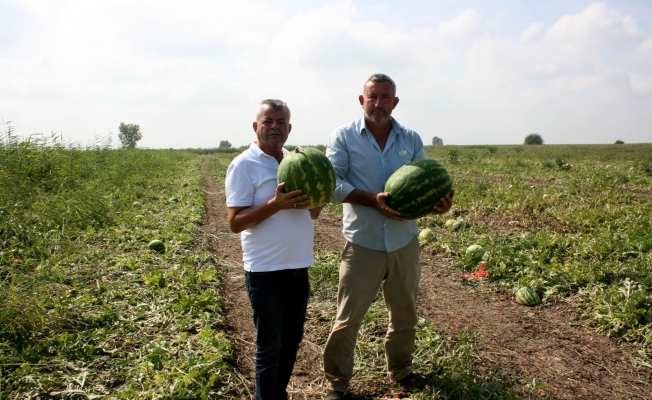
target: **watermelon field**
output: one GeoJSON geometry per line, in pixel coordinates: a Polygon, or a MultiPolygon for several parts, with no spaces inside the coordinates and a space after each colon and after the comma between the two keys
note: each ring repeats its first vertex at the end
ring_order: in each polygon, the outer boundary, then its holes
{"type": "MultiPolygon", "coordinates": [[[[227,229],[223,187],[225,169],[238,151],[113,149],[109,141],[83,146],[61,143],[56,135],[18,140],[6,124],[0,135],[0,399],[250,399],[253,393],[253,324],[244,290],[239,237],[227,229]],[[162,240],[166,249],[157,251],[147,247],[152,240],[162,240]]],[[[539,399],[652,398],[652,144],[621,145],[459,146],[427,146],[427,156],[441,161],[453,175],[456,194],[453,209],[446,216],[419,218],[418,227],[434,232],[423,244],[418,334],[414,367],[431,381],[432,391],[404,393],[385,378],[383,343],[387,320],[381,293],[365,318],[357,347],[353,394],[365,399],[539,399]],[[513,295],[521,287],[531,287],[542,302],[530,308],[516,303],[513,295]],[[471,244],[482,250],[467,253],[471,244]]],[[[321,376],[320,355],[334,317],[341,231],[341,206],[329,204],[316,222],[315,265],[311,270],[312,294],[305,336],[290,389],[291,399],[321,399],[327,389],[321,376]]]]}

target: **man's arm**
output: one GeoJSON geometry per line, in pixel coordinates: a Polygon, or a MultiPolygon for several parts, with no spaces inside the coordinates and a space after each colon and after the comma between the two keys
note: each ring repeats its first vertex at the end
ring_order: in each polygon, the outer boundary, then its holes
{"type": "Polygon", "coordinates": [[[404,221],[399,212],[390,208],[386,203],[386,198],[390,196],[388,192],[382,192],[374,195],[374,194],[358,189],[354,189],[342,202],[362,205],[375,208],[388,217],[400,221],[404,221]]]}
{"type": "Polygon", "coordinates": [[[235,234],[254,226],[265,220],[281,210],[286,209],[294,209],[296,204],[297,208],[303,208],[308,204],[307,195],[302,195],[300,190],[293,191],[288,193],[283,193],[284,182],[277,186],[274,198],[256,207],[228,207],[228,216],[227,216],[229,227],[235,234]]]}

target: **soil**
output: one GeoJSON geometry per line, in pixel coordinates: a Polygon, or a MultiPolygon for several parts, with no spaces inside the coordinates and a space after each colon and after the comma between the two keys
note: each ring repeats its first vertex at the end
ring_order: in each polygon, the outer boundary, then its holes
{"type": "MultiPolygon", "coordinates": [[[[451,266],[452,262],[441,255],[423,252],[421,258],[423,269],[418,308],[419,314],[439,330],[455,338],[464,329],[475,334],[479,349],[477,362],[480,369],[497,370],[511,377],[516,384],[514,390],[527,398],[529,391],[524,387],[535,378],[547,386],[530,397],[557,399],[652,399],[652,369],[633,362],[638,356],[636,347],[603,336],[588,327],[588,323],[574,307],[562,302],[545,307],[529,308],[516,304],[487,282],[469,282],[461,277],[461,272],[451,266]]],[[[223,268],[223,284],[227,321],[227,333],[235,345],[235,362],[242,379],[241,399],[253,398],[255,335],[250,306],[245,290],[239,234],[234,234],[228,229],[224,190],[202,167],[204,193],[207,200],[204,230],[208,246],[223,268]]],[[[291,400],[306,399],[322,399],[328,389],[323,376],[321,356],[325,339],[330,329],[335,310],[334,297],[331,305],[309,308],[309,318],[288,392],[291,400]]],[[[340,218],[323,213],[315,223],[315,250],[338,251],[344,247],[340,218]]],[[[375,384],[354,386],[355,398],[368,399],[399,398],[394,385],[381,379],[375,384]]]]}

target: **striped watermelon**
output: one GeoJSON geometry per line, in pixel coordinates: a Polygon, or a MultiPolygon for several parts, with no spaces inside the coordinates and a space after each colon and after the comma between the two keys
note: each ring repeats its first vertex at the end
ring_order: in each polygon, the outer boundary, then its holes
{"type": "Polygon", "coordinates": [[[283,157],[278,169],[277,176],[277,183],[285,182],[284,192],[288,192],[300,189],[302,193],[308,195],[309,203],[307,207],[309,209],[322,206],[330,202],[334,192],[336,182],[334,170],[330,162],[324,153],[314,148],[307,148],[297,147],[283,157]]]}
{"type": "Polygon", "coordinates": [[[401,213],[403,218],[410,220],[419,218],[428,214],[435,205],[441,205],[440,200],[451,192],[453,184],[447,169],[438,161],[430,158],[423,158],[414,160],[398,169],[390,176],[385,185],[385,192],[389,192],[390,196],[386,200],[388,206],[401,213]]]}
{"type": "Polygon", "coordinates": [[[522,287],[517,290],[515,296],[516,300],[519,304],[527,306],[535,306],[540,303],[540,299],[536,292],[530,287],[522,287]]]}

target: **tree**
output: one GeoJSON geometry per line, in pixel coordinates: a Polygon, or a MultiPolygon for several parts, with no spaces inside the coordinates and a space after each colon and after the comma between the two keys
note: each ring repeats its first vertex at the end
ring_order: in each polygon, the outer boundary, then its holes
{"type": "Polygon", "coordinates": [[[525,137],[524,144],[527,145],[540,145],[544,143],[544,141],[541,135],[537,133],[531,133],[525,137]]]}
{"type": "Polygon", "coordinates": [[[135,148],[138,141],[142,139],[142,134],[139,125],[135,124],[125,124],[121,122],[119,129],[120,132],[118,136],[124,148],[135,148]]]}
{"type": "Polygon", "coordinates": [[[617,144],[624,144],[625,142],[621,140],[618,140],[614,143],[617,144]]]}
{"type": "Polygon", "coordinates": [[[221,140],[219,146],[219,148],[231,148],[232,146],[230,142],[226,140],[221,140]]]}
{"type": "Polygon", "coordinates": [[[434,136],[432,140],[432,145],[443,145],[443,139],[437,136],[434,136]]]}

